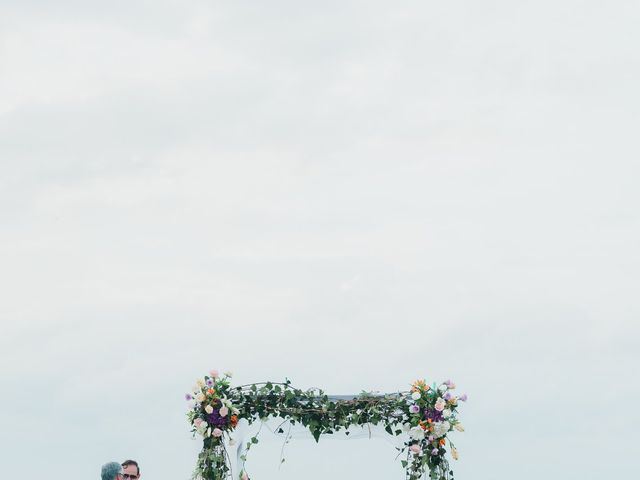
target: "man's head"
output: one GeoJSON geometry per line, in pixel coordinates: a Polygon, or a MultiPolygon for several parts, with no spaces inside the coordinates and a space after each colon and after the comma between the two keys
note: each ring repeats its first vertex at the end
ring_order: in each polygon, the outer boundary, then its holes
{"type": "Polygon", "coordinates": [[[102,466],[101,473],[101,480],[123,480],[122,470],[123,471],[122,467],[119,463],[115,462],[110,462],[102,466]]]}
{"type": "Polygon", "coordinates": [[[140,471],[138,463],[134,460],[127,460],[122,463],[123,473],[123,480],[138,480],[140,477],[140,471]]]}

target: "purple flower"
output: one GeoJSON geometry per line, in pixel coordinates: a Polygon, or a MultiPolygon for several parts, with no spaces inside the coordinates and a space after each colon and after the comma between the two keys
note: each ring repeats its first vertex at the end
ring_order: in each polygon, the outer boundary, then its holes
{"type": "Polygon", "coordinates": [[[220,415],[220,409],[221,405],[219,403],[217,407],[213,409],[212,413],[207,415],[207,421],[209,425],[216,426],[226,426],[228,418],[220,415]]]}
{"type": "Polygon", "coordinates": [[[441,421],[443,420],[443,416],[442,412],[439,411],[431,408],[426,408],[424,411],[424,416],[425,420],[429,420],[430,419],[434,422],[441,421]]]}
{"type": "Polygon", "coordinates": [[[434,448],[431,452],[431,454],[435,456],[435,455],[439,455],[437,454],[439,453],[437,448],[434,448]]]}
{"type": "Polygon", "coordinates": [[[210,378],[209,377],[206,381],[207,386],[212,387],[214,383],[212,379],[210,378]]]}
{"type": "Polygon", "coordinates": [[[185,394],[185,400],[188,401],[193,399],[193,398],[190,394],[186,393],[188,394],[185,394]]]}
{"type": "Polygon", "coordinates": [[[420,410],[419,406],[415,404],[414,404],[409,407],[409,412],[414,414],[419,412],[420,410]]]}
{"type": "Polygon", "coordinates": [[[459,398],[460,401],[466,402],[468,398],[467,394],[466,393],[462,395],[459,398]]]}
{"type": "Polygon", "coordinates": [[[448,401],[451,400],[452,396],[453,395],[449,392],[446,392],[444,396],[444,399],[448,401]]]}

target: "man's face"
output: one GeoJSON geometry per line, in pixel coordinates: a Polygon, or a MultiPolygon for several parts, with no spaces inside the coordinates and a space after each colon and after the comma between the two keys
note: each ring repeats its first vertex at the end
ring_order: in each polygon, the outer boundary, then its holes
{"type": "Polygon", "coordinates": [[[134,465],[128,465],[125,467],[123,467],[123,476],[124,480],[137,480],[139,477],[139,473],[137,467],[134,465]]]}

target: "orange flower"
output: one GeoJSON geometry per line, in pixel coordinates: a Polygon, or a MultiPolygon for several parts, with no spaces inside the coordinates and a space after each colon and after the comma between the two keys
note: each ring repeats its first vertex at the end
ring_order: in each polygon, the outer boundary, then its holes
{"type": "Polygon", "coordinates": [[[445,439],[443,438],[441,438],[439,442],[441,446],[444,446],[445,444],[445,439]]]}
{"type": "Polygon", "coordinates": [[[211,388],[210,387],[207,391],[208,394],[213,395],[215,393],[215,389],[211,388]]]}
{"type": "Polygon", "coordinates": [[[427,426],[422,420],[421,422],[420,420],[419,425],[423,430],[427,430],[427,426]]]}
{"type": "Polygon", "coordinates": [[[236,415],[232,415],[230,418],[230,422],[232,426],[233,428],[234,426],[234,429],[238,422],[238,417],[236,415]]]}
{"type": "Polygon", "coordinates": [[[416,380],[412,385],[411,390],[412,392],[419,391],[425,391],[429,389],[424,379],[420,380],[416,380]]]}

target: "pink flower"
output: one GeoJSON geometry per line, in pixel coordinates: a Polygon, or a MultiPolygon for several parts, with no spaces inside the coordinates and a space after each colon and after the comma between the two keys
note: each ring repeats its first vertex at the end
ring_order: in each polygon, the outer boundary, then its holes
{"type": "Polygon", "coordinates": [[[411,445],[410,449],[412,453],[417,455],[418,454],[420,453],[422,449],[421,448],[418,444],[415,444],[411,445]]]}
{"type": "Polygon", "coordinates": [[[217,428],[215,428],[212,433],[214,437],[221,437],[223,435],[223,431],[221,429],[217,428]]]}
{"type": "Polygon", "coordinates": [[[243,471],[243,472],[241,476],[241,480],[249,480],[249,478],[246,472],[243,471]]]}
{"type": "Polygon", "coordinates": [[[203,420],[200,418],[196,418],[194,421],[194,425],[197,427],[199,427],[203,420]]]}
{"type": "Polygon", "coordinates": [[[227,407],[225,406],[223,406],[219,409],[219,413],[221,417],[225,417],[228,415],[229,411],[227,407]]]}
{"type": "Polygon", "coordinates": [[[441,412],[445,409],[446,405],[446,403],[444,399],[440,398],[439,397],[435,404],[435,409],[440,412],[441,412]]]}
{"type": "Polygon", "coordinates": [[[212,378],[218,378],[219,376],[219,371],[214,369],[209,372],[209,376],[212,378]]]}

